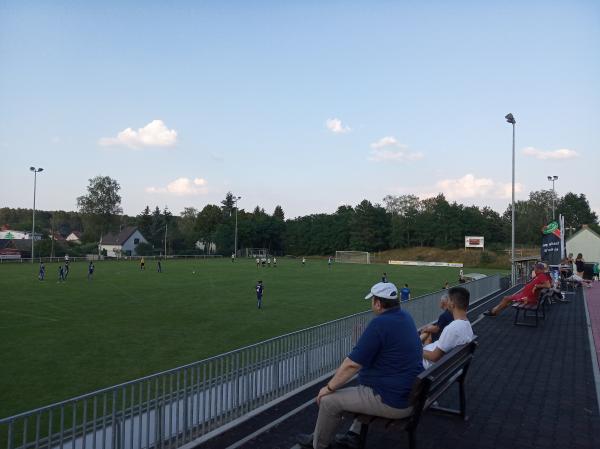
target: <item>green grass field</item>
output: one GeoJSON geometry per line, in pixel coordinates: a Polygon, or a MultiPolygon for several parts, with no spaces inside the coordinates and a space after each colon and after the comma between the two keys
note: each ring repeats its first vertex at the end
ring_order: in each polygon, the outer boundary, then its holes
{"type": "MultiPolygon", "coordinates": [[[[157,273],[155,262],[149,261],[143,273],[136,262],[97,262],[93,282],[86,279],[87,266],[85,262],[72,263],[68,282],[57,283],[58,264],[47,264],[46,281],[37,281],[38,266],[27,264],[0,264],[0,417],[6,416],[187,363],[285,333],[368,309],[368,303],[362,299],[373,283],[378,282],[383,271],[387,271],[389,280],[398,284],[409,283],[413,296],[440,289],[446,280],[453,282],[458,276],[458,268],[403,267],[377,264],[365,265],[338,264],[329,270],[325,261],[309,260],[304,268],[296,259],[280,259],[278,268],[257,269],[253,261],[206,260],[168,261],[163,264],[164,273],[157,273]],[[263,310],[257,310],[254,289],[257,279],[262,279],[265,286],[263,310]]],[[[491,273],[496,270],[468,270],[491,273]]]]}

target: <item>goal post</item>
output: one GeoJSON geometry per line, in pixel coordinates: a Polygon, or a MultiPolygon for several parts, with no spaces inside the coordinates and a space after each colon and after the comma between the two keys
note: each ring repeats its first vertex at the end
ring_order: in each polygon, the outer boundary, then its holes
{"type": "Polygon", "coordinates": [[[336,251],[335,258],[335,263],[355,263],[370,264],[370,253],[362,251],[336,251]]]}
{"type": "Polygon", "coordinates": [[[262,259],[267,257],[269,253],[268,249],[266,248],[246,248],[246,257],[249,258],[257,258],[262,259]]]}

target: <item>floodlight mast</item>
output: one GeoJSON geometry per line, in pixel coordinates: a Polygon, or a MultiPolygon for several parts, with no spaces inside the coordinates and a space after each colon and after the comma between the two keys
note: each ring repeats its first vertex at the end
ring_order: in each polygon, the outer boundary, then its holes
{"type": "Polygon", "coordinates": [[[233,197],[235,208],[235,223],[234,244],[234,257],[237,258],[237,244],[238,224],[237,214],[238,212],[238,201],[243,197],[239,196],[235,197],[236,196],[233,197]]]}
{"type": "Polygon", "coordinates": [[[41,172],[45,169],[41,168],[37,168],[30,165],[30,169],[34,174],[34,184],[33,201],[32,224],[31,247],[31,262],[33,265],[34,259],[34,252],[35,230],[35,221],[36,199],[36,183],[37,173],[41,172]]]}
{"type": "Polygon", "coordinates": [[[505,116],[506,121],[512,125],[512,179],[511,212],[511,283],[513,286],[516,282],[515,259],[515,129],[516,121],[512,113],[510,113],[505,116]]]}
{"type": "Polygon", "coordinates": [[[555,218],[555,181],[559,178],[556,174],[551,176],[547,176],[548,181],[552,182],[552,219],[554,222],[555,218]]]}

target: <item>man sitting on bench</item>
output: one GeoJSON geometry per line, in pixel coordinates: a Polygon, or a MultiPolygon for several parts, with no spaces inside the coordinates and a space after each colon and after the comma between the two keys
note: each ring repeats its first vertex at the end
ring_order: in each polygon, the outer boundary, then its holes
{"type": "Polygon", "coordinates": [[[410,315],[399,307],[400,303],[396,286],[390,282],[374,284],[365,299],[371,299],[371,308],[376,316],[369,323],[350,354],[345,358],[333,377],[318,393],[317,400],[319,411],[313,435],[298,435],[298,443],[302,446],[317,449],[324,449],[329,446],[341,417],[344,412],[367,414],[394,419],[404,418],[412,414],[412,407],[408,406],[409,395],[416,378],[422,371],[422,348],[414,322],[410,315]],[[358,387],[340,388],[358,372],[358,387]]]}
{"type": "Polygon", "coordinates": [[[469,291],[461,287],[454,287],[449,290],[448,310],[452,313],[453,319],[443,330],[438,340],[423,347],[423,362],[425,369],[427,369],[449,352],[456,347],[471,342],[474,336],[471,325],[467,317],[467,311],[469,304],[470,295],[469,291]]]}
{"type": "Polygon", "coordinates": [[[536,263],[534,269],[535,277],[530,281],[520,290],[515,294],[504,297],[499,304],[490,310],[485,311],[483,314],[486,316],[496,316],[509,306],[512,302],[519,302],[525,304],[536,304],[538,300],[539,294],[542,289],[547,289],[551,287],[551,280],[549,275],[545,272],[546,270],[545,264],[541,263],[536,263]]]}
{"type": "Polygon", "coordinates": [[[443,313],[439,315],[438,319],[436,323],[424,326],[420,331],[420,337],[422,344],[426,345],[436,341],[440,337],[441,333],[446,326],[453,321],[452,312],[448,310],[448,294],[444,294],[440,300],[440,307],[443,311],[443,313]]]}

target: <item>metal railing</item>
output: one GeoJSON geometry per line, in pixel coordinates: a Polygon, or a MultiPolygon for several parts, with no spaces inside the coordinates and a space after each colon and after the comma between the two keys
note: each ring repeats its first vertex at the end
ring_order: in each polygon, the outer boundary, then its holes
{"type": "MultiPolygon", "coordinates": [[[[176,448],[207,435],[224,426],[247,418],[254,412],[271,404],[317,380],[332,373],[350,351],[372,317],[371,312],[364,312],[278,337],[187,365],[101,390],[0,420],[0,449],[151,449],[176,448]]],[[[434,320],[440,312],[438,302],[444,290],[419,297],[402,304],[403,308],[411,313],[418,327],[434,320]]],[[[473,302],[500,290],[500,276],[496,275],[463,285],[470,290],[473,302]]]]}

